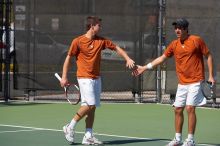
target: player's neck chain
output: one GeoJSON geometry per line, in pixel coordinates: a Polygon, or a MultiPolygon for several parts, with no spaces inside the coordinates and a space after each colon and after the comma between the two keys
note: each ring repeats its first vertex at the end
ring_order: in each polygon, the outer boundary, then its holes
{"type": "Polygon", "coordinates": [[[89,45],[89,48],[93,49],[92,48],[94,47],[93,42],[89,45]]]}

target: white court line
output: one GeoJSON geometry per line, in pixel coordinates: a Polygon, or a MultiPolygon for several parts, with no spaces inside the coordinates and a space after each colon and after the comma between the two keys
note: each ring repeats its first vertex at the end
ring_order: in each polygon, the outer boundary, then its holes
{"type": "MultiPolygon", "coordinates": [[[[32,129],[33,131],[36,130],[40,130],[51,131],[55,131],[60,132],[64,130],[52,129],[43,128],[31,127],[24,126],[10,125],[0,124],[0,126],[7,127],[12,127],[23,128],[32,129]]],[[[98,133],[94,133],[94,134],[102,136],[116,137],[123,138],[134,139],[138,139],[145,140],[143,139],[148,140],[156,140],[154,139],[148,138],[134,137],[127,136],[115,135],[108,134],[98,133]]],[[[84,132],[75,131],[77,132],[75,133],[84,134],[84,132]]]]}
{"type": "MultiPolygon", "coordinates": [[[[15,127],[20,128],[31,129],[33,130],[24,130],[22,131],[34,131],[38,130],[53,131],[60,132],[64,130],[52,129],[43,128],[31,127],[24,126],[12,125],[0,124],[0,126],[5,127],[15,127]]],[[[111,137],[125,138],[129,139],[133,139],[146,140],[160,140],[158,139],[145,138],[139,137],[132,137],[128,136],[114,135],[108,134],[94,133],[96,135],[111,137]]],[[[204,144],[200,144],[198,145],[207,146],[215,146],[217,145],[204,144]]],[[[77,132],[75,133],[84,134],[84,132],[83,132],[77,132]]],[[[16,132],[21,132],[22,130],[17,130],[18,131],[13,131],[16,132]]],[[[169,141],[166,140],[161,140],[167,142],[169,141]]],[[[3,131],[1,132],[0,133],[4,133],[5,131],[3,131]]],[[[10,132],[8,131],[6,131],[6,132],[10,132]]]]}
{"type": "Polygon", "coordinates": [[[12,131],[0,131],[0,135],[2,133],[10,133],[23,132],[35,131],[37,130],[16,130],[12,131]]]}
{"type": "MultiPolygon", "coordinates": [[[[64,130],[52,129],[43,128],[31,127],[24,126],[10,125],[0,124],[0,126],[6,127],[10,127],[23,128],[32,129],[32,131],[37,130],[53,131],[57,131],[60,132],[64,130]]],[[[105,136],[114,137],[118,137],[132,139],[142,139],[151,140],[155,140],[153,139],[148,138],[134,137],[124,136],[116,135],[104,134],[98,133],[94,133],[97,135],[105,136]]],[[[76,133],[84,134],[84,132],[77,132],[76,130],[76,133]]]]}

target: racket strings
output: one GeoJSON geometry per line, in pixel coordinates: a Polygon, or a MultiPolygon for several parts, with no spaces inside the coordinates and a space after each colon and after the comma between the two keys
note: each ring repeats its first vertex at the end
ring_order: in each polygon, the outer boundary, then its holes
{"type": "Polygon", "coordinates": [[[213,92],[212,85],[210,83],[204,82],[202,85],[202,91],[205,97],[212,97],[213,96],[213,92]]]}
{"type": "Polygon", "coordinates": [[[80,97],[79,90],[74,86],[76,85],[71,85],[67,87],[67,90],[66,95],[69,101],[74,102],[75,102],[79,101],[80,97]]]}

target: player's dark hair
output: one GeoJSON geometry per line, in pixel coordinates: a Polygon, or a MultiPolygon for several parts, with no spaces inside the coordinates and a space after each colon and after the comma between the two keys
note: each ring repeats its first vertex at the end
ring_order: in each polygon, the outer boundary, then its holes
{"type": "Polygon", "coordinates": [[[96,16],[89,16],[87,17],[86,30],[88,30],[92,27],[90,26],[94,26],[102,21],[102,19],[101,19],[96,16]]]}

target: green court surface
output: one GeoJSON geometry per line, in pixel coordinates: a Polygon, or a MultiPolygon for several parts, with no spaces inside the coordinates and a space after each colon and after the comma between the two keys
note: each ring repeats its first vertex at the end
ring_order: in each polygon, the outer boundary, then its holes
{"type": "MultiPolygon", "coordinates": [[[[94,130],[96,137],[104,142],[104,145],[109,145],[113,146],[115,145],[138,146],[164,146],[174,137],[174,117],[172,105],[148,104],[107,104],[103,103],[101,107],[97,109],[94,130]]],[[[44,103],[22,102],[12,102],[10,103],[0,103],[0,145],[3,146],[67,146],[69,145],[65,139],[62,130],[62,126],[69,122],[79,106],[75,106],[65,103],[44,103]]],[[[220,146],[220,110],[218,109],[197,108],[197,126],[195,138],[198,146],[220,146]]],[[[77,125],[76,132],[76,143],[73,145],[81,145],[81,141],[84,133],[84,119],[77,125]]],[[[185,116],[184,130],[183,132],[184,140],[187,135],[187,117],[185,116]]]]}

